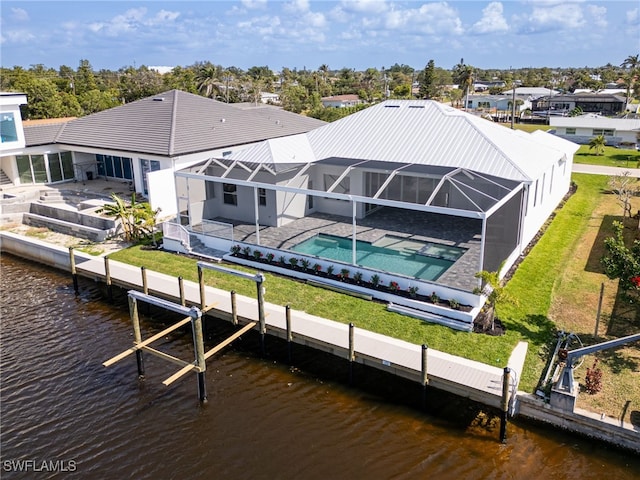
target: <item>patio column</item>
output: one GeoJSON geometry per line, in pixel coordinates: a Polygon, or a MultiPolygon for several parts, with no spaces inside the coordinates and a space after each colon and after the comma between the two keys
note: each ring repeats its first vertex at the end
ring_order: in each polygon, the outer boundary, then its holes
{"type": "Polygon", "coordinates": [[[352,199],[352,265],[356,265],[357,250],[356,247],[357,237],[357,233],[356,226],[357,228],[356,217],[356,208],[357,204],[355,199],[352,199]]]}
{"type": "Polygon", "coordinates": [[[254,186],[253,188],[254,194],[254,212],[255,216],[256,238],[256,244],[260,246],[259,225],[259,217],[258,206],[259,202],[258,195],[258,188],[254,186]]]}

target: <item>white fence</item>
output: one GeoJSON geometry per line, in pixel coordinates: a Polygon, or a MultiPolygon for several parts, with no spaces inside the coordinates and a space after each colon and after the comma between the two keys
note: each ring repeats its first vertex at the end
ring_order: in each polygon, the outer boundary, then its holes
{"type": "Polygon", "coordinates": [[[195,233],[213,237],[221,238],[226,240],[233,241],[234,236],[232,224],[203,219],[201,224],[191,226],[190,230],[195,233]]]}
{"type": "Polygon", "coordinates": [[[181,244],[187,251],[190,250],[190,240],[189,233],[186,228],[181,225],[177,223],[169,222],[162,223],[163,237],[166,238],[179,241],[181,244]]]}

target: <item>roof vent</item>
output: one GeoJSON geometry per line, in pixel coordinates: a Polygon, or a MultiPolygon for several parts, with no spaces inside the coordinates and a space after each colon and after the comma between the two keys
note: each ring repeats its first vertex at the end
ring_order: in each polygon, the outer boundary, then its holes
{"type": "Polygon", "coordinates": [[[220,121],[221,123],[225,123],[226,121],[226,119],[225,118],[221,118],[220,121]]]}
{"type": "Polygon", "coordinates": [[[163,97],[155,97],[154,96],[153,101],[161,102],[165,101],[165,98],[163,97]]]}
{"type": "Polygon", "coordinates": [[[276,120],[275,124],[276,122],[276,125],[280,125],[281,121],[280,123],[280,120],[276,120]]]}
{"type": "Polygon", "coordinates": [[[421,108],[421,109],[425,108],[424,105],[409,105],[409,108],[421,108]]]}
{"type": "Polygon", "coordinates": [[[400,106],[401,105],[393,104],[388,104],[390,105],[385,105],[385,108],[399,108],[400,106]]]}

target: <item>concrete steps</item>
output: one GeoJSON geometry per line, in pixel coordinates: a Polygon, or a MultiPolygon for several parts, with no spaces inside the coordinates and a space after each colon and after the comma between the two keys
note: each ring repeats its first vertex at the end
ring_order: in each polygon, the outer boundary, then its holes
{"type": "Polygon", "coordinates": [[[0,170],[0,186],[9,186],[13,185],[13,184],[9,177],[7,176],[3,170],[0,170]]]}

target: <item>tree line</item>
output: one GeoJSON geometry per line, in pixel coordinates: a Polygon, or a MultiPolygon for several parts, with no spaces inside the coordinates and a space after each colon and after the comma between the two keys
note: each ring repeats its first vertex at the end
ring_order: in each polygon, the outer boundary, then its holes
{"type": "Polygon", "coordinates": [[[267,66],[254,66],[246,70],[235,67],[225,67],[206,61],[187,66],[176,66],[170,72],[162,74],[146,66],[127,66],[116,71],[104,69],[95,71],[88,59],[82,59],[76,69],[65,65],[55,69],[39,64],[28,67],[0,68],[0,86],[1,90],[25,93],[29,101],[22,111],[23,119],[39,119],[65,117],[80,117],[173,89],[178,89],[228,103],[247,102],[260,103],[262,92],[278,93],[283,109],[330,121],[357,110],[323,108],[321,98],[335,95],[356,94],[365,102],[370,103],[390,98],[418,98],[433,99],[459,106],[466,95],[473,92],[473,85],[479,82],[504,82],[489,89],[489,93],[498,94],[514,86],[543,87],[569,92],[585,88],[595,90],[602,89],[608,83],[616,82],[626,88],[628,97],[640,97],[640,64],[638,55],[630,55],[618,66],[610,64],[595,68],[559,68],[481,69],[465,63],[463,59],[449,70],[438,66],[431,59],[421,71],[407,65],[395,64],[388,68],[368,68],[363,71],[348,68],[332,69],[324,63],[315,70],[282,68],[276,73],[267,66]]]}

